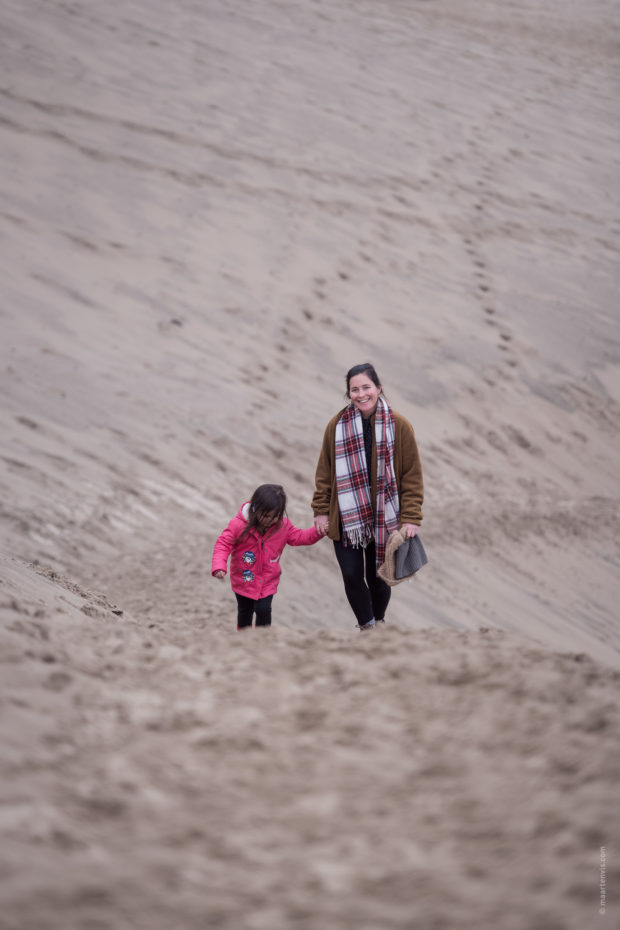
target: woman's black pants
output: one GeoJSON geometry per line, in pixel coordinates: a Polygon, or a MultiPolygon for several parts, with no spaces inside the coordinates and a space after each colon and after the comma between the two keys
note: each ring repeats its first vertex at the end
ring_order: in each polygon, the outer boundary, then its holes
{"type": "Polygon", "coordinates": [[[237,618],[237,625],[238,629],[252,626],[253,615],[256,611],[256,626],[271,626],[271,607],[273,595],[258,599],[254,599],[235,593],[238,605],[237,618]]]}
{"type": "Polygon", "coordinates": [[[366,548],[355,548],[343,545],[341,540],[334,540],[334,548],[343,578],[346,596],[360,626],[367,624],[373,617],[378,621],[384,620],[385,613],[391,596],[391,588],[376,574],[375,542],[370,542],[366,548]]]}

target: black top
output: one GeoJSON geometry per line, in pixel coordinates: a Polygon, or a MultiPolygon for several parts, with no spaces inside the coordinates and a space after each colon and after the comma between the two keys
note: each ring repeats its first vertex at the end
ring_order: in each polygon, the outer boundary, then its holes
{"type": "Polygon", "coordinates": [[[369,487],[372,485],[372,455],[373,433],[371,418],[362,418],[366,461],[367,466],[368,480],[369,487]]]}

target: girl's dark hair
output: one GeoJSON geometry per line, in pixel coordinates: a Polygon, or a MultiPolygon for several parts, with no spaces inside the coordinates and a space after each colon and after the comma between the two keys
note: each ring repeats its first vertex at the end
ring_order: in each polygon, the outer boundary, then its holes
{"type": "Polygon", "coordinates": [[[261,530],[260,516],[273,513],[277,516],[273,525],[278,525],[284,517],[286,508],[286,495],[282,486],[275,484],[265,484],[258,487],[254,492],[251,499],[248,517],[248,525],[241,537],[242,538],[252,529],[261,530]]]}
{"type": "Polygon", "coordinates": [[[352,367],[346,374],[346,396],[350,398],[350,382],[353,377],[362,374],[367,374],[370,379],[372,380],[376,387],[381,388],[381,383],[373,365],[369,363],[364,363],[352,367]]]}

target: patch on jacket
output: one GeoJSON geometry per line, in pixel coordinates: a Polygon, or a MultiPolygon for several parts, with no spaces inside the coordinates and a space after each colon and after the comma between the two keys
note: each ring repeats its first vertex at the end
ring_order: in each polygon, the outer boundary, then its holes
{"type": "Polygon", "coordinates": [[[247,569],[248,570],[244,570],[242,574],[242,578],[243,582],[252,582],[254,579],[254,574],[251,570],[247,569]]]}
{"type": "Polygon", "coordinates": [[[248,550],[243,553],[242,558],[242,562],[249,565],[253,565],[256,560],[256,556],[254,552],[248,550]]]}

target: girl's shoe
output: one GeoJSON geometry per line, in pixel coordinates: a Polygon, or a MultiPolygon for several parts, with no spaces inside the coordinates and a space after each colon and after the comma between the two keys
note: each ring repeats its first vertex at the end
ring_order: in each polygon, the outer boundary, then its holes
{"type": "Polygon", "coordinates": [[[375,625],[375,620],[373,617],[369,622],[363,625],[358,625],[358,629],[361,631],[366,631],[372,629],[375,625]]]}

